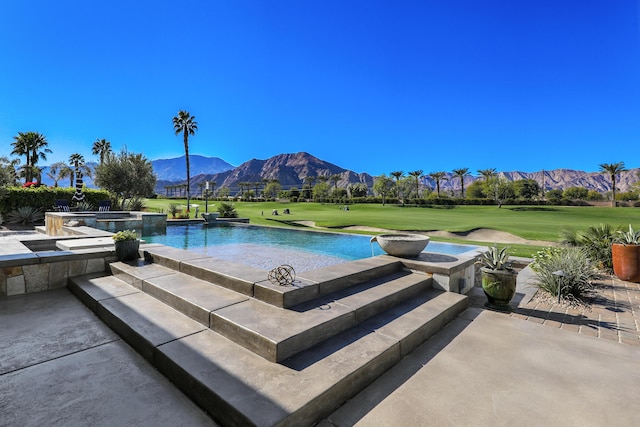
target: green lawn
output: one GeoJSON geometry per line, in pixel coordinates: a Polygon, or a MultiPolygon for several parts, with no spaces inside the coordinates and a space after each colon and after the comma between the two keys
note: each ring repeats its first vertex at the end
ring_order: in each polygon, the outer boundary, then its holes
{"type": "MultiPolygon", "coordinates": [[[[236,202],[234,206],[241,217],[249,217],[252,224],[278,226],[295,226],[294,221],[313,221],[317,226],[332,229],[339,229],[350,226],[368,226],[403,231],[425,231],[439,230],[455,232],[465,232],[480,228],[488,228],[507,232],[529,240],[559,241],[561,230],[571,228],[579,230],[602,223],[625,227],[632,223],[634,228],[640,229],[640,209],[631,208],[579,207],[548,207],[504,206],[500,208],[493,206],[463,206],[424,208],[414,207],[401,207],[393,205],[367,204],[349,205],[349,211],[341,210],[339,205],[327,205],[315,203],[243,202],[236,202]],[[272,216],[271,211],[276,208],[281,214],[284,208],[289,208],[292,214],[272,216]]],[[[159,199],[149,199],[145,204],[149,208],[166,210],[170,203],[186,204],[186,201],[159,199]]],[[[514,254],[526,255],[540,248],[531,246],[511,245],[514,254]]],[[[215,204],[220,202],[213,202],[209,204],[209,211],[215,210],[215,204]]],[[[204,201],[191,201],[202,205],[200,211],[204,212],[204,201]]]]}

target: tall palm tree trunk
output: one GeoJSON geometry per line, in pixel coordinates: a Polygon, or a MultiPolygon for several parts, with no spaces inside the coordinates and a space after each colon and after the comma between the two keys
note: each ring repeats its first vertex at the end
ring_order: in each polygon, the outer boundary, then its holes
{"type": "Polygon", "coordinates": [[[186,163],[187,185],[186,190],[187,192],[187,213],[190,209],[190,161],[189,157],[188,136],[188,131],[185,127],[184,134],[184,141],[185,153],[186,163]]]}

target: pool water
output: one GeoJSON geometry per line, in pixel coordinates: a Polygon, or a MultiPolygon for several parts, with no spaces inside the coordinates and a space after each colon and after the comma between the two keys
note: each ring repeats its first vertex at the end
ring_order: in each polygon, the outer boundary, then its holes
{"type": "MultiPolygon", "coordinates": [[[[241,225],[206,227],[200,224],[167,226],[166,235],[142,236],[147,243],[157,243],[181,249],[187,249],[210,256],[250,264],[267,270],[281,264],[293,264],[297,271],[304,271],[353,260],[384,254],[377,243],[370,244],[370,236],[320,232],[241,225]]],[[[429,242],[426,251],[454,255],[474,250],[476,246],[434,242],[429,242]]]]}

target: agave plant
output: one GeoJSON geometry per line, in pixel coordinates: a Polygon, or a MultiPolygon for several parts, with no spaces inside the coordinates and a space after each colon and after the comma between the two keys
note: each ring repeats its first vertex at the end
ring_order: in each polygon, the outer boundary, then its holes
{"type": "Polygon", "coordinates": [[[629,225],[629,231],[624,231],[620,230],[616,233],[618,233],[618,237],[616,238],[616,242],[625,245],[636,245],[640,244],[640,230],[634,231],[630,223],[629,225]]]}
{"type": "Polygon", "coordinates": [[[496,244],[484,252],[482,254],[477,262],[479,264],[486,268],[494,270],[511,270],[511,263],[509,259],[508,247],[499,248],[496,244]]]}
{"type": "Polygon", "coordinates": [[[24,206],[16,209],[12,211],[8,214],[8,222],[14,224],[21,224],[26,225],[40,221],[44,219],[44,214],[38,209],[34,207],[28,206],[24,206]]]}
{"type": "Polygon", "coordinates": [[[85,201],[81,201],[76,204],[77,211],[92,211],[94,210],[94,206],[89,202],[85,201]]]}

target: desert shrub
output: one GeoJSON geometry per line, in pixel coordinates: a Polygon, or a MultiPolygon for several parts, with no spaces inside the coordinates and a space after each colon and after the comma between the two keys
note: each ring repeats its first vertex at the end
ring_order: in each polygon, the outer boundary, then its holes
{"type": "Polygon", "coordinates": [[[95,210],[94,205],[87,201],[76,202],[76,207],[77,207],[79,211],[91,211],[95,210]]]}
{"type": "Polygon", "coordinates": [[[617,235],[618,229],[608,224],[601,224],[597,226],[592,226],[583,231],[567,230],[562,231],[561,242],[564,244],[575,247],[579,247],[583,249],[599,269],[612,270],[612,261],[611,246],[617,235]]]}
{"type": "Polygon", "coordinates": [[[566,299],[582,299],[593,291],[593,281],[597,276],[597,270],[586,252],[581,247],[565,247],[563,248],[548,248],[537,253],[534,257],[534,261],[531,265],[532,270],[536,273],[537,279],[536,286],[557,298],[559,292],[566,299]]]}
{"type": "Polygon", "coordinates": [[[42,211],[34,207],[28,206],[24,206],[13,210],[8,214],[8,223],[16,224],[20,224],[27,225],[31,223],[35,223],[44,220],[44,215],[42,211]]]}
{"type": "Polygon", "coordinates": [[[129,198],[127,205],[127,210],[132,211],[141,211],[143,210],[145,206],[144,201],[142,198],[138,197],[134,197],[130,199],[129,198]]]}
{"type": "Polygon", "coordinates": [[[168,211],[172,216],[172,218],[176,218],[176,216],[181,210],[178,204],[174,203],[170,203],[172,204],[169,204],[168,211]]]}
{"type": "Polygon", "coordinates": [[[220,218],[237,218],[238,214],[233,204],[231,203],[225,202],[221,202],[219,206],[218,205],[217,210],[220,214],[220,218]]]}

